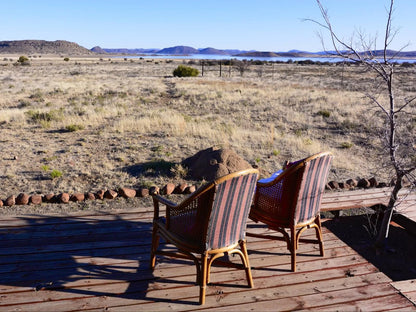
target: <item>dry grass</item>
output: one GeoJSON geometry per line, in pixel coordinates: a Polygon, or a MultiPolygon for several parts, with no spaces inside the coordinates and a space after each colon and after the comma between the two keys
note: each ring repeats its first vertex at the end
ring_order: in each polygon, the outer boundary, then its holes
{"type": "MultiPolygon", "coordinates": [[[[176,179],[167,170],[157,174],[143,170],[143,164],[162,160],[169,164],[175,164],[200,150],[213,146],[230,147],[252,164],[257,164],[269,173],[277,169],[284,160],[301,158],[322,150],[330,150],[336,155],[330,179],[342,180],[349,178],[376,176],[380,179],[387,179],[387,173],[380,168],[379,147],[377,132],[380,119],[362,93],[372,86],[374,77],[355,67],[325,66],[303,66],[288,64],[263,65],[259,75],[259,67],[252,66],[241,78],[240,73],[223,68],[224,77],[218,77],[218,69],[204,72],[204,77],[184,79],[172,77],[172,71],[182,60],[133,60],[98,58],[72,58],[66,63],[61,58],[45,56],[31,60],[31,66],[13,66],[10,60],[19,56],[8,56],[0,62],[0,115],[1,139],[0,176],[2,180],[0,199],[17,193],[94,191],[100,188],[135,187],[141,184],[160,183],[176,179]],[[52,179],[50,173],[53,169],[62,172],[62,177],[52,179]]],[[[409,96],[414,96],[414,68],[400,71],[403,83],[401,89],[409,96]]]]}

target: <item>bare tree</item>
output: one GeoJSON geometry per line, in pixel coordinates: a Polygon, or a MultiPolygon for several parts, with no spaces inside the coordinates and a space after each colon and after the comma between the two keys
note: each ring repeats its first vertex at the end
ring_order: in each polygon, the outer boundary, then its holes
{"type": "MultiPolygon", "coordinates": [[[[415,185],[415,176],[416,162],[415,153],[416,149],[414,128],[406,128],[407,122],[416,120],[414,103],[415,97],[408,98],[403,94],[396,96],[397,86],[395,82],[395,69],[397,56],[405,47],[393,53],[389,47],[397,32],[392,29],[392,17],[394,10],[394,0],[390,0],[387,10],[387,19],[384,31],[383,46],[381,50],[376,51],[376,38],[371,38],[360,32],[352,36],[349,43],[337,36],[329,17],[328,12],[319,0],[316,0],[323,18],[323,23],[315,20],[310,20],[326,30],[329,35],[331,49],[334,49],[334,55],[348,61],[362,65],[376,74],[380,83],[377,88],[366,94],[372,104],[376,106],[383,119],[383,149],[388,159],[389,166],[392,170],[395,182],[388,205],[385,210],[381,226],[377,239],[377,246],[384,246],[385,240],[388,236],[390,223],[394,209],[399,204],[398,194],[402,187],[405,177],[415,185]],[[384,99],[381,94],[387,95],[384,99]]],[[[326,50],[322,34],[321,41],[324,48],[326,50]]]]}
{"type": "Polygon", "coordinates": [[[240,61],[238,60],[236,60],[233,62],[235,67],[237,68],[240,73],[241,78],[248,69],[250,64],[251,63],[246,60],[245,59],[240,61]]]}

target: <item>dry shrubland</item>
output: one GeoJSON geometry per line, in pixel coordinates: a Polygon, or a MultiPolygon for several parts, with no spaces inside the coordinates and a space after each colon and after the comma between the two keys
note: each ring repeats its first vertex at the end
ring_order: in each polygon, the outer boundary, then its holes
{"type": "MultiPolygon", "coordinates": [[[[1,141],[0,174],[1,179],[0,198],[19,193],[38,193],[94,191],[103,188],[134,187],[184,179],[185,170],[178,163],[202,149],[214,146],[231,148],[250,163],[258,165],[266,172],[274,172],[287,159],[298,159],[323,150],[333,151],[335,158],[330,179],[341,180],[351,178],[376,176],[380,180],[388,179],[388,173],[381,167],[379,130],[381,123],[378,113],[363,93],[373,86],[375,76],[356,66],[277,64],[251,65],[242,75],[235,69],[223,65],[221,78],[218,66],[205,67],[204,77],[174,78],[171,72],[184,60],[164,60],[109,58],[82,58],[40,57],[30,59],[30,66],[13,65],[19,56],[6,56],[0,63],[0,117],[1,141]]],[[[416,95],[414,67],[397,67],[400,84],[397,88],[411,97],[416,95]]],[[[415,134],[415,119],[409,129],[411,135],[415,134]]]]}

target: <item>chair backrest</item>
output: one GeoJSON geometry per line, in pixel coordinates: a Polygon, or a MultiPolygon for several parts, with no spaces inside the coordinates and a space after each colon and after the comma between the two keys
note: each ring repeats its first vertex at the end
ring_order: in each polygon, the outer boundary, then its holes
{"type": "Polygon", "coordinates": [[[308,220],[316,216],[319,211],[322,197],[324,192],[327,179],[331,163],[333,156],[329,153],[322,153],[310,157],[304,160],[303,165],[300,169],[300,178],[297,190],[297,195],[295,199],[295,206],[293,218],[298,223],[308,220]]]}
{"type": "Polygon", "coordinates": [[[229,246],[245,238],[245,233],[248,214],[252,201],[258,176],[258,171],[254,169],[248,169],[236,173],[230,174],[215,181],[215,192],[212,207],[209,216],[205,237],[205,246],[206,250],[218,249],[224,247],[229,246]]]}
{"type": "Polygon", "coordinates": [[[272,181],[263,186],[259,185],[256,195],[253,208],[250,213],[250,218],[263,221],[270,225],[276,224],[276,222],[280,224],[301,223],[315,217],[319,211],[320,205],[332,159],[332,155],[326,152],[317,154],[307,158],[289,164],[285,170],[272,181]]]}

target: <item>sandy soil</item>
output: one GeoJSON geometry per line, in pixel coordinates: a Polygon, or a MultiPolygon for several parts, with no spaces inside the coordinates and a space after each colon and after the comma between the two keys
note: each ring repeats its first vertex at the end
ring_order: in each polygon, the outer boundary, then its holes
{"type": "MultiPolygon", "coordinates": [[[[172,78],[172,71],[183,60],[128,60],[103,57],[71,57],[68,62],[57,56],[31,57],[30,66],[15,66],[18,55],[5,55],[0,58],[0,132],[0,200],[21,193],[33,194],[95,192],[101,189],[135,188],[154,185],[161,187],[167,182],[197,184],[202,181],[189,181],[179,162],[201,150],[213,146],[231,148],[250,163],[259,166],[265,174],[275,171],[286,160],[299,159],[323,150],[329,150],[336,155],[330,176],[330,180],[343,181],[349,178],[372,177],[386,181],[389,175],[380,156],[380,142],[377,134],[379,117],[373,108],[368,109],[363,92],[375,78],[358,68],[327,66],[301,66],[290,64],[252,66],[242,75],[234,68],[223,68],[223,76],[218,78],[218,68],[206,66],[204,76],[191,79],[172,78]]],[[[123,208],[127,205],[151,205],[150,199],[137,198],[132,200],[96,201],[63,205],[49,204],[6,207],[0,208],[0,213],[49,213],[91,209],[95,210],[123,208]]],[[[410,95],[414,93],[414,69],[408,68],[401,86],[410,95]]]]}

